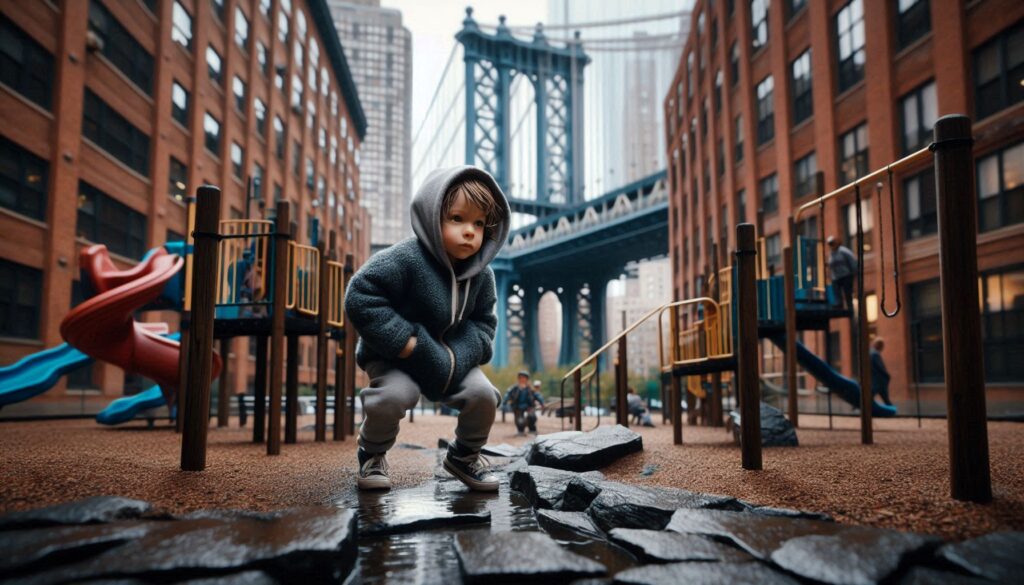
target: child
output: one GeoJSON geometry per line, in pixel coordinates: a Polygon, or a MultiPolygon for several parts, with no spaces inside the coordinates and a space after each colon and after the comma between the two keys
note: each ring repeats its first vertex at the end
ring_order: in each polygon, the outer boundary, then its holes
{"type": "Polygon", "coordinates": [[[487,440],[501,396],[478,367],[490,361],[497,319],[494,313],[496,298],[494,276],[488,265],[508,239],[510,211],[506,198],[489,173],[470,165],[433,171],[412,200],[411,211],[414,236],[373,255],[351,279],[344,302],[348,317],[360,334],[356,359],[372,381],[360,394],[365,418],[360,431],[358,485],[360,489],[387,489],[391,486],[385,454],[395,442],[403,414],[417,404],[421,395],[459,410],[456,438],[449,446],[443,467],[475,491],[497,491],[498,480],[478,453],[487,440]]]}

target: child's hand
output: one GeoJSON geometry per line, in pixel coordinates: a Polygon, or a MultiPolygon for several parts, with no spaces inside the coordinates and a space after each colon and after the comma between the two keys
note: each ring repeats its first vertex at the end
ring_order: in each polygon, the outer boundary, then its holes
{"type": "Polygon", "coordinates": [[[410,356],[414,349],[417,343],[417,339],[415,336],[411,336],[403,349],[400,353],[398,357],[404,359],[410,356]]]}

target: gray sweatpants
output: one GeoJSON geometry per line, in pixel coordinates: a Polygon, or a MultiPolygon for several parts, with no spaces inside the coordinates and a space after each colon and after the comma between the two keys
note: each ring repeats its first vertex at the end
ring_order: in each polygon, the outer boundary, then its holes
{"type": "MultiPolygon", "coordinates": [[[[385,452],[393,446],[399,431],[399,424],[406,412],[418,403],[420,396],[420,389],[416,382],[404,372],[385,361],[367,363],[366,371],[371,380],[370,386],[361,390],[359,395],[363,406],[364,418],[360,431],[359,446],[368,453],[385,452]]],[[[500,394],[479,368],[474,368],[465,376],[454,393],[446,397],[444,404],[459,411],[455,435],[461,444],[472,449],[478,449],[485,445],[494,420],[500,394]]]]}

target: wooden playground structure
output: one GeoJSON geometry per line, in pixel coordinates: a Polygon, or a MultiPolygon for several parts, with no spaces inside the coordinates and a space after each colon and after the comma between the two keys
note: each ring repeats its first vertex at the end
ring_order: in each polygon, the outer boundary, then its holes
{"type": "MultiPolygon", "coordinates": [[[[662,381],[663,412],[673,425],[674,444],[682,444],[683,378],[687,378],[686,399],[691,423],[695,422],[697,398],[704,399],[705,420],[720,426],[723,415],[721,373],[733,372],[740,419],[742,468],[762,470],[758,339],[784,336],[785,375],[790,423],[798,427],[796,368],[797,362],[796,331],[828,330],[831,318],[852,318],[859,348],[860,422],[862,444],[873,444],[872,404],[863,268],[864,250],[860,203],[862,187],[887,175],[891,187],[894,171],[932,157],[935,173],[941,270],[940,275],[944,360],[947,400],[951,495],[954,499],[980,502],[991,501],[991,491],[980,314],[976,288],[962,284],[977,282],[977,206],[970,120],[966,116],[950,115],[937,120],[931,145],[823,195],[821,172],[817,177],[817,197],[798,208],[788,222],[789,240],[797,245],[783,248],[783,276],[767,274],[763,240],[757,241],[753,224],[738,224],[734,265],[710,269],[705,296],[670,302],[647,313],[572,368],[562,379],[562,398],[567,380],[572,380],[573,402],[582,413],[584,383],[599,390],[601,359],[613,346],[617,349],[613,360],[617,424],[629,426],[627,405],[627,336],[652,317],[657,321],[662,381]],[[825,281],[824,240],[797,236],[795,227],[803,213],[851,191],[856,194],[858,279],[855,293],[856,311],[835,308],[829,300],[830,287],[825,281]],[[668,353],[663,346],[663,316],[668,313],[668,353]],[[710,375],[710,397],[701,380],[710,375]]],[[[884,293],[881,312],[891,319],[899,309],[898,261],[893,257],[896,309],[887,312],[884,293]]],[[[878,274],[884,285],[884,250],[878,256],[883,265],[878,274]]],[[[581,417],[575,416],[575,430],[582,430],[581,417]]]]}
{"type": "MultiPolygon", "coordinates": [[[[297,442],[299,336],[316,337],[315,441],[326,441],[327,431],[328,342],[336,341],[335,362],[333,440],[342,440],[354,432],[355,350],[356,334],[345,325],[344,292],[354,267],[351,253],[341,262],[335,251],[335,233],[311,246],[294,242],[295,228],[287,201],[277,203],[274,219],[219,219],[220,190],[206,185],[189,204],[189,230],[186,249],[192,244],[192,253],[186,256],[181,358],[179,364],[178,429],[182,434],[181,469],[195,472],[205,468],[211,396],[211,369],[214,339],[226,340],[236,337],[255,337],[256,357],[253,442],[266,442],[268,456],[280,454],[282,443],[297,442]],[[282,412],[282,377],[284,381],[284,408],[282,412]]],[[[217,416],[226,423],[228,401],[225,368],[222,372],[217,416]]]]}

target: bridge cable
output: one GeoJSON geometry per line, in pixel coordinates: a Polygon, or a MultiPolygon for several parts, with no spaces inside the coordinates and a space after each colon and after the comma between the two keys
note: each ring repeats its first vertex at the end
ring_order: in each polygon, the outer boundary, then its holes
{"type": "Polygon", "coordinates": [[[901,301],[899,279],[899,266],[898,249],[896,237],[896,223],[894,203],[894,190],[891,163],[887,167],[887,172],[889,187],[892,259],[893,267],[893,275],[895,294],[895,309],[891,312],[886,310],[885,258],[884,241],[882,225],[881,194],[881,183],[876,183],[878,224],[880,229],[879,238],[879,245],[881,292],[880,305],[882,314],[891,319],[898,315],[901,309],[901,301]]]}

